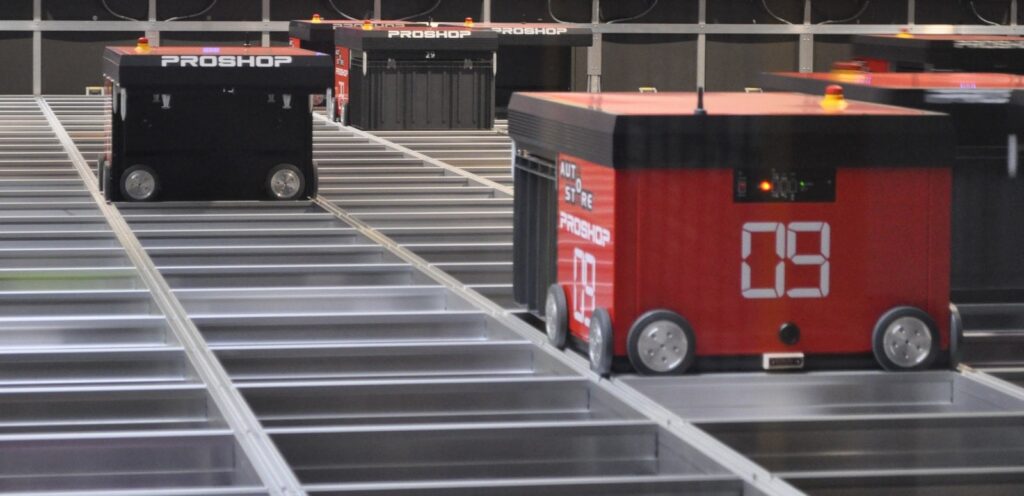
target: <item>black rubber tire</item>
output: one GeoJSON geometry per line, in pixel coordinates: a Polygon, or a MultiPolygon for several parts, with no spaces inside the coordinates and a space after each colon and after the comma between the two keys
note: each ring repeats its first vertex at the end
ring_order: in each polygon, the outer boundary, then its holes
{"type": "Polygon", "coordinates": [[[112,200],[114,184],[111,168],[105,165],[102,169],[98,171],[100,175],[98,179],[101,191],[108,202],[112,200]]]}
{"type": "Polygon", "coordinates": [[[160,193],[161,187],[159,175],[151,167],[144,165],[133,165],[125,170],[120,176],[118,183],[121,196],[121,200],[125,201],[140,202],[147,202],[156,200],[160,193]],[[150,173],[154,179],[154,189],[152,194],[148,197],[144,199],[135,199],[128,195],[126,188],[126,181],[130,174],[139,170],[143,170],[150,173]]]}
{"type": "Polygon", "coordinates": [[[277,201],[290,201],[299,199],[303,197],[307,186],[307,179],[298,167],[291,164],[283,163],[275,166],[269,171],[266,177],[265,184],[266,193],[269,199],[277,201]],[[271,187],[271,182],[274,175],[279,171],[285,169],[290,169],[300,178],[300,186],[297,193],[293,196],[288,198],[280,198],[275,195],[271,187]]]}
{"type": "Polygon", "coordinates": [[[103,192],[105,187],[104,180],[105,158],[102,153],[97,159],[97,176],[98,187],[101,193],[103,192]]]}
{"type": "Polygon", "coordinates": [[[593,313],[590,319],[588,342],[588,354],[591,370],[603,377],[610,376],[614,355],[614,348],[613,333],[610,316],[605,308],[597,308],[593,313]]]}
{"type": "Polygon", "coordinates": [[[956,370],[962,360],[963,344],[963,323],[959,310],[955,305],[950,304],[950,332],[949,355],[949,368],[956,370]]]}
{"type": "Polygon", "coordinates": [[[562,287],[558,284],[552,284],[548,289],[545,304],[545,330],[550,344],[560,350],[566,347],[568,339],[568,312],[566,295],[562,287]],[[552,302],[556,307],[556,316],[549,315],[549,303],[552,302]]]}
{"type": "Polygon", "coordinates": [[[875,326],[872,335],[872,351],[876,360],[883,369],[890,371],[901,371],[924,370],[930,368],[940,354],[941,344],[938,329],[933,319],[925,312],[919,308],[908,306],[898,306],[887,311],[880,317],[875,326]],[[887,327],[894,321],[903,317],[911,317],[921,320],[926,326],[931,336],[932,344],[927,356],[919,363],[911,367],[904,367],[892,361],[886,354],[884,348],[884,334],[887,327]]]}
{"type": "Polygon", "coordinates": [[[315,159],[312,163],[311,172],[311,178],[305,183],[303,188],[305,197],[314,198],[318,195],[319,187],[319,165],[315,159]]]}
{"type": "Polygon", "coordinates": [[[648,375],[672,375],[685,373],[692,366],[696,358],[696,343],[694,330],[686,319],[673,311],[665,309],[657,309],[646,312],[637,319],[630,328],[627,338],[627,352],[631,364],[638,373],[648,375]],[[687,351],[678,366],[666,371],[659,371],[652,369],[645,364],[641,358],[639,344],[642,330],[650,324],[662,320],[666,320],[674,323],[682,329],[687,345],[687,351]]]}

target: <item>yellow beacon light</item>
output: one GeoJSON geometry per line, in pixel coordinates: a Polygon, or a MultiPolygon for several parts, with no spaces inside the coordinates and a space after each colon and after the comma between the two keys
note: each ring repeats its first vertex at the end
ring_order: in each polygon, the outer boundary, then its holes
{"type": "Polygon", "coordinates": [[[149,53],[151,49],[148,38],[144,37],[140,37],[137,41],[137,44],[134,50],[138,53],[149,53]]]}
{"type": "Polygon", "coordinates": [[[820,103],[821,107],[827,112],[839,112],[844,110],[848,107],[848,103],[845,99],[843,93],[843,88],[838,85],[830,85],[826,88],[824,97],[820,103]]]}

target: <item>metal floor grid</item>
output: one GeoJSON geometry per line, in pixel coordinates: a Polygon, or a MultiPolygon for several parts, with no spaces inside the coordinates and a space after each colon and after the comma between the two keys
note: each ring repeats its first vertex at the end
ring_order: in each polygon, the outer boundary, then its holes
{"type": "Polygon", "coordinates": [[[0,256],[0,492],[92,490],[103,494],[130,493],[140,488],[160,488],[163,494],[267,494],[263,484],[237,440],[234,432],[161,309],[89,192],[37,100],[31,97],[0,97],[0,256]]]}
{"type": "Polygon", "coordinates": [[[433,131],[373,131],[372,134],[404,147],[472,173],[483,178],[511,187],[513,183],[511,171],[512,142],[507,133],[507,121],[496,121],[495,130],[455,130],[433,131]]]}
{"type": "MultiPolygon", "coordinates": [[[[512,293],[512,189],[465,173],[460,168],[421,157],[368,133],[336,125],[318,115],[314,128],[314,153],[321,181],[321,195],[406,248],[416,253],[476,291],[509,309],[518,309],[512,293]]],[[[505,153],[506,171],[510,153],[505,153]]]]}
{"type": "Polygon", "coordinates": [[[648,418],[556,356],[507,325],[520,322],[475,304],[383,245],[365,236],[365,227],[348,225],[326,207],[338,208],[324,198],[317,202],[270,202],[119,204],[117,208],[202,337],[309,494],[676,494],[766,494],[706,453],[648,418]]]}
{"type": "MultiPolygon", "coordinates": [[[[868,373],[730,374],[661,378],[625,376],[605,382],[588,374],[582,357],[554,353],[539,334],[511,317],[509,299],[488,290],[502,279],[474,278],[482,272],[454,270],[444,262],[502,260],[500,246],[511,247],[510,197],[491,181],[478,180],[375,137],[320,121],[314,134],[324,196],[315,203],[121,204],[122,214],[232,380],[309,494],[800,494],[1019,494],[1024,486],[1023,451],[1024,390],[972,368],[914,374],[868,373]],[[508,242],[477,239],[491,227],[499,226],[508,215],[508,242]]],[[[1005,349],[1006,360],[986,349],[970,331],[963,347],[968,363],[998,371],[1015,366],[1013,350],[1005,349]]],[[[57,115],[75,115],[77,96],[53,101],[57,115]]],[[[981,329],[978,308],[964,314],[970,329],[981,329]]],[[[1013,330],[999,335],[1012,343],[1013,330]]],[[[103,110],[92,98],[93,115],[103,110]]]]}

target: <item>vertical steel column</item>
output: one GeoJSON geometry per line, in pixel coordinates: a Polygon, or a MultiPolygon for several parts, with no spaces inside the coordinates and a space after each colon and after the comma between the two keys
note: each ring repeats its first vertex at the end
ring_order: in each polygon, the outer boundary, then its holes
{"type": "MultiPolygon", "coordinates": [[[[596,93],[601,91],[602,61],[602,35],[596,32],[593,36],[593,45],[588,49],[587,74],[587,86],[588,92],[596,93]]],[[[592,24],[596,25],[600,23],[600,0],[592,0],[592,24]]]]}
{"type": "Polygon", "coordinates": [[[1018,0],[1011,0],[1010,7],[1010,18],[1009,23],[1012,27],[1018,25],[1018,19],[1017,21],[1018,13],[1018,0]]]}
{"type": "MultiPolygon", "coordinates": [[[[160,46],[160,32],[155,29],[148,29],[144,32],[147,39],[148,39],[151,46],[160,46]]],[[[148,9],[148,14],[147,18],[150,23],[156,22],[157,18],[157,0],[149,0],[148,9]]]]}
{"type": "Polygon", "coordinates": [[[492,0],[482,0],[482,6],[481,21],[486,23],[491,22],[491,18],[492,14],[491,12],[492,4],[492,0]]]}
{"type": "Polygon", "coordinates": [[[706,60],[707,36],[705,32],[706,24],[706,18],[707,0],[698,0],[698,25],[699,33],[697,37],[696,79],[696,84],[697,88],[705,87],[706,77],[706,60]]]}
{"type": "MultiPolygon", "coordinates": [[[[262,11],[262,20],[266,27],[270,20],[270,0],[262,0],[261,13],[262,11]]],[[[269,47],[271,43],[269,30],[264,29],[261,34],[261,46],[265,47],[269,47]]]]}
{"type": "Polygon", "coordinates": [[[908,26],[912,27],[915,23],[916,9],[915,0],[909,0],[907,5],[908,9],[907,14],[907,22],[908,26]]]}
{"type": "Polygon", "coordinates": [[[380,20],[382,15],[382,0],[374,0],[373,13],[373,19],[380,20]]]}
{"type": "MultiPolygon", "coordinates": [[[[814,68],[814,35],[807,32],[800,34],[798,62],[800,72],[812,72],[814,68]]],[[[803,24],[806,31],[811,24],[812,18],[811,0],[805,0],[804,7],[804,15],[803,24]]]]}
{"type": "Polygon", "coordinates": [[[34,22],[32,36],[32,87],[33,94],[37,96],[41,95],[41,79],[42,75],[41,64],[42,35],[40,28],[42,0],[33,0],[33,20],[34,22]]]}

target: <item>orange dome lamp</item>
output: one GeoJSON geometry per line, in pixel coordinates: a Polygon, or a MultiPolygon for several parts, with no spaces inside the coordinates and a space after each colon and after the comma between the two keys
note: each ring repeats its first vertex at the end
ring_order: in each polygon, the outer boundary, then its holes
{"type": "Polygon", "coordinates": [[[314,13],[311,20],[312,23],[320,23],[322,22],[322,18],[319,13],[314,13]]]}
{"type": "Polygon", "coordinates": [[[137,43],[135,50],[138,53],[150,53],[151,49],[148,38],[144,37],[138,38],[137,43]]]}
{"type": "Polygon", "coordinates": [[[843,88],[839,85],[830,85],[826,88],[824,97],[820,103],[821,107],[827,112],[839,112],[844,110],[848,107],[848,103],[845,99],[843,92],[843,88]]]}
{"type": "Polygon", "coordinates": [[[468,28],[470,28],[474,27],[474,21],[472,17],[466,17],[464,21],[464,26],[468,28]]]}

